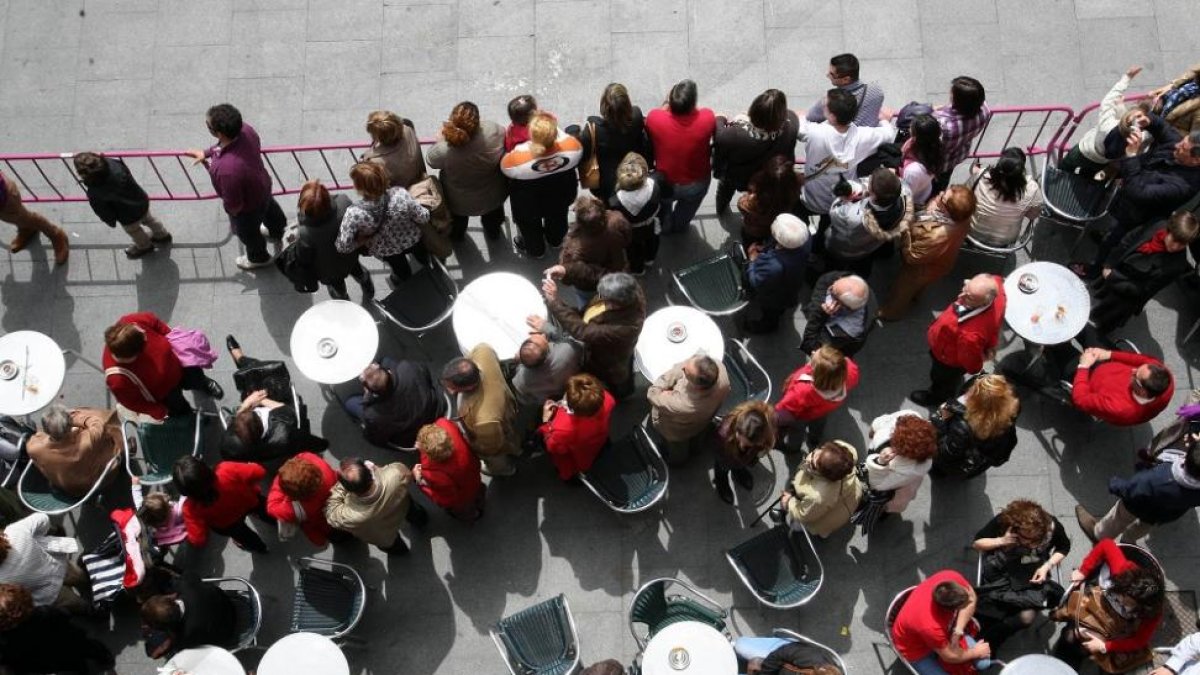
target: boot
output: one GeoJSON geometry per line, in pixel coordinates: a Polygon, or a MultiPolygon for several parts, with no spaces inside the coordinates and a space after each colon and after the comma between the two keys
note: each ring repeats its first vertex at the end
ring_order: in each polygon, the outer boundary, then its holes
{"type": "Polygon", "coordinates": [[[49,236],[53,247],[55,263],[59,265],[66,263],[69,256],[69,241],[65,231],[60,228],[55,228],[54,232],[49,236]]]}
{"type": "Polygon", "coordinates": [[[714,487],[719,498],[724,502],[732,506],[734,503],[733,491],[727,474],[718,474],[714,476],[713,483],[714,487]]]}
{"type": "Polygon", "coordinates": [[[1081,505],[1076,505],[1075,509],[1075,513],[1078,524],[1083,531],[1085,535],[1093,544],[1097,543],[1098,539],[1095,533],[1097,522],[1097,518],[1089,512],[1081,505]]]}
{"type": "Polygon", "coordinates": [[[27,229],[18,229],[17,234],[10,243],[10,252],[17,253],[28,247],[28,245],[37,239],[39,234],[37,230],[27,229]]]}

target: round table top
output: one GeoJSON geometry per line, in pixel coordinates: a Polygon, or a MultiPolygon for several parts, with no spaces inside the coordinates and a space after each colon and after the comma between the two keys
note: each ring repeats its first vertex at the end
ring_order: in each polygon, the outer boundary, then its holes
{"type": "Polygon", "coordinates": [[[1005,320],[1020,337],[1038,344],[1051,345],[1069,341],[1081,332],[1089,319],[1091,300],[1087,288],[1083,281],[1064,266],[1049,262],[1039,261],[1021,266],[1008,275],[1004,283],[1006,301],[1005,320]],[[1023,278],[1037,286],[1031,293],[1020,288],[1023,278]]]}
{"type": "Polygon", "coordinates": [[[358,376],[375,357],[379,341],[378,329],[370,313],[357,303],[341,300],[329,300],[314,305],[301,315],[292,330],[290,341],[291,354],[298,369],[308,378],[319,383],[334,384],[348,381],[358,376]]]}
{"type": "Polygon", "coordinates": [[[1067,664],[1051,656],[1043,654],[1028,654],[1009,661],[1001,671],[1001,675],[1076,675],[1076,671],[1067,664]]]}
{"type": "Polygon", "coordinates": [[[216,646],[207,645],[183,650],[176,654],[166,663],[161,672],[171,673],[173,669],[185,672],[189,675],[245,675],[245,670],[234,655],[227,650],[216,646]]]}
{"type": "Polygon", "coordinates": [[[327,637],[312,633],[301,632],[288,635],[280,639],[271,646],[264,655],[256,672],[260,675],[293,675],[297,673],[319,673],[323,675],[349,675],[350,671],[348,661],[338,646],[327,637]]]}
{"type": "Polygon", "coordinates": [[[35,331],[22,330],[0,336],[0,413],[10,415],[25,415],[38,411],[50,404],[59,392],[65,379],[66,365],[62,350],[50,337],[35,331]]]}
{"type": "Polygon", "coordinates": [[[462,353],[469,353],[477,344],[486,343],[493,348],[500,359],[515,357],[520,346],[530,333],[525,319],[530,315],[547,316],[547,308],[538,287],[522,276],[507,272],[495,272],[478,277],[463,288],[456,301],[452,316],[452,325],[462,353]]]}
{"type": "Polygon", "coordinates": [[[712,318],[697,309],[685,306],[669,306],[656,311],[646,318],[637,342],[635,352],[635,363],[638,370],[651,382],[677,364],[689,358],[702,350],[709,356],[719,362],[724,358],[724,341],[720,328],[712,318]],[[671,331],[681,326],[683,330],[678,336],[672,337],[671,331]]]}
{"type": "Polygon", "coordinates": [[[733,646],[725,636],[710,626],[699,622],[688,621],[669,625],[656,634],[649,642],[642,656],[642,667],[644,675],[730,675],[737,672],[737,660],[733,646]]]}

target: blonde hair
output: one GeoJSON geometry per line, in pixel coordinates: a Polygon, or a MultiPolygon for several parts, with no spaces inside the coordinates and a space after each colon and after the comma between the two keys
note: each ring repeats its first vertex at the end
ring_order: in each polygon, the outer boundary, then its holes
{"type": "Polygon", "coordinates": [[[556,141],[558,134],[557,122],[553,116],[543,112],[536,112],[532,118],[528,126],[530,137],[530,150],[533,155],[540,156],[547,154],[556,141]]]}
{"type": "Polygon", "coordinates": [[[375,143],[382,145],[391,145],[399,141],[404,135],[404,124],[402,119],[392,111],[377,110],[370,113],[366,125],[366,130],[375,143]]]}
{"type": "Polygon", "coordinates": [[[419,450],[427,456],[431,462],[444,462],[450,459],[454,450],[452,439],[446,430],[437,424],[426,424],[419,429],[416,439],[416,444],[419,450]]]}
{"type": "Polygon", "coordinates": [[[820,391],[831,392],[840,390],[845,383],[848,371],[847,359],[841,351],[830,345],[824,345],[813,353],[810,362],[814,387],[820,391]]]}
{"type": "Polygon", "coordinates": [[[988,439],[1000,436],[1014,423],[1020,408],[1020,403],[1010,383],[1001,375],[990,374],[978,377],[968,391],[965,402],[965,420],[975,435],[982,439],[988,439]]]}
{"type": "Polygon", "coordinates": [[[624,190],[636,190],[643,186],[649,173],[648,163],[639,153],[629,152],[622,159],[616,170],[616,182],[619,189],[624,190]]]}

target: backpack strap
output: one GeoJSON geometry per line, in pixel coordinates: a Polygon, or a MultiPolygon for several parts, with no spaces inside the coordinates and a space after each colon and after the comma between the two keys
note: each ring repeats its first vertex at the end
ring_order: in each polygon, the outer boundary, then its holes
{"type": "Polygon", "coordinates": [[[156,400],[141,380],[130,370],[116,366],[105,369],[104,373],[106,377],[117,375],[124,377],[134,384],[140,391],[147,402],[155,403],[156,400]]]}

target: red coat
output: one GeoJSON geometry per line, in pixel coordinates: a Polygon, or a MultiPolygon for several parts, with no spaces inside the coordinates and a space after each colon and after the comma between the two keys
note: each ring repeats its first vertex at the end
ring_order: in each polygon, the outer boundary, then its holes
{"type": "Polygon", "coordinates": [[[471,451],[467,442],[456,424],[444,418],[439,418],[434,422],[449,434],[453,447],[453,453],[447,460],[440,462],[432,461],[424,451],[420,452],[421,479],[420,490],[433,502],[444,509],[451,510],[467,509],[475,503],[482,485],[479,461],[471,451]]]}
{"type": "Polygon", "coordinates": [[[299,524],[292,503],[292,499],[283,492],[278,475],[274,478],[267,496],[267,513],[277,520],[297,524],[311,542],[318,547],[328,544],[328,535],[331,529],[325,518],[324,508],[334,484],[337,482],[337,475],[325,460],[318,455],[308,452],[300,452],[295,457],[316,466],[321,474],[320,488],[310,497],[300,502],[305,515],[305,520],[299,524]]]}
{"type": "Polygon", "coordinates": [[[257,506],[261,498],[260,481],[266,476],[266,471],[260,464],[226,461],[218,463],[215,469],[217,498],[212,504],[204,504],[193,498],[184,500],[182,510],[188,541],[192,546],[200,547],[206,545],[209,528],[228,528],[240,521],[257,506]]]}
{"type": "MultiPolygon", "coordinates": [[[[784,393],[782,398],[776,405],[776,411],[788,413],[800,421],[812,421],[824,417],[842,405],[846,397],[835,400],[830,400],[823,397],[812,384],[812,371],[811,364],[806,364],[788,376],[784,384],[784,393]]],[[[847,396],[859,383],[859,369],[851,359],[846,358],[847,374],[845,385],[845,392],[847,396]]]]}
{"type": "Polygon", "coordinates": [[[610,418],[616,400],[605,390],[601,410],[589,417],[571,414],[562,408],[558,408],[550,421],[543,424],[538,430],[544,437],[548,456],[557,468],[560,479],[567,480],[579,473],[589,469],[608,440],[610,418]]]}
{"type": "Polygon", "coordinates": [[[118,324],[135,324],[143,328],[145,335],[145,346],[141,354],[131,363],[117,363],[106,345],[102,357],[102,364],[105,369],[118,367],[131,371],[148,390],[153,400],[147,400],[141,390],[127,377],[120,375],[106,376],[106,384],[119,403],[133,411],[161,419],[167,417],[167,409],[162,403],[170,392],[178,386],[182,377],[182,365],[174,353],[166,336],[171,329],[150,311],[124,315],[118,320],[118,324]]]}
{"type": "Polygon", "coordinates": [[[1112,351],[1110,360],[1096,364],[1091,369],[1077,368],[1073,382],[1072,400],[1075,407],[1082,412],[1092,415],[1115,426],[1131,426],[1149,422],[1165,409],[1174,393],[1174,378],[1166,390],[1147,404],[1143,404],[1134,399],[1131,389],[1132,371],[1144,364],[1163,364],[1154,358],[1140,354],[1112,351]]]}
{"type": "Polygon", "coordinates": [[[1005,310],[1006,298],[1003,289],[1003,279],[995,275],[995,281],[999,290],[992,304],[985,310],[960,322],[955,313],[953,302],[940,314],[927,331],[927,340],[934,358],[942,364],[961,369],[969,373],[977,373],[982,369],[986,353],[997,345],[1005,310]]]}

